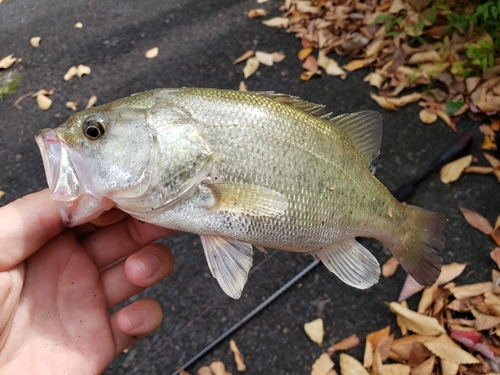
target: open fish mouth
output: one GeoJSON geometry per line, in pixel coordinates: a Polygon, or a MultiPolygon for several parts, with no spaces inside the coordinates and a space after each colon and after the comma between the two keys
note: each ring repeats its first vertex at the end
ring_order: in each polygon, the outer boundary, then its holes
{"type": "Polygon", "coordinates": [[[87,167],[82,159],[82,155],[77,151],[67,146],[60,138],[57,134],[55,129],[44,129],[36,132],[35,139],[41,152],[48,185],[50,190],[50,196],[56,203],[64,225],[72,227],[88,222],[114,206],[114,202],[107,198],[96,195],[92,190],[92,184],[88,177],[87,167]]]}

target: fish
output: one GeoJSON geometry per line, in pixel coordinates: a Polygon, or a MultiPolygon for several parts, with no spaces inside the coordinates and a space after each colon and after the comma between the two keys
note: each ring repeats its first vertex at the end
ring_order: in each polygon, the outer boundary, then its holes
{"type": "Polygon", "coordinates": [[[252,265],[254,248],[264,251],[268,248],[294,252],[307,252],[320,259],[326,268],[352,287],[366,289],[378,282],[380,271],[378,260],[356,239],[360,237],[374,238],[385,244],[404,269],[420,284],[430,286],[437,280],[441,270],[446,218],[443,214],[398,202],[371,171],[370,166],[379,153],[382,136],[382,116],[378,112],[366,110],[333,117],[325,112],[325,106],[308,102],[296,97],[272,92],[246,92],[209,88],[164,88],[143,92],[74,114],[58,128],[37,130],[35,138],[40,149],[52,200],[56,202],[65,226],[75,226],[87,222],[115,206],[141,221],[199,235],[210,271],[226,294],[235,299],[240,297],[252,265]]]}

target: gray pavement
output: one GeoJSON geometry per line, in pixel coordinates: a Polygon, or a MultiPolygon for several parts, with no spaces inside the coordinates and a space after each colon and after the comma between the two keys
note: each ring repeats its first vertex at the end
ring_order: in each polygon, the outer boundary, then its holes
{"type": "MultiPolygon", "coordinates": [[[[392,190],[416,177],[447,145],[461,134],[470,134],[474,139],[473,152],[481,165],[487,165],[479,146],[482,139],[477,123],[465,118],[458,123],[458,134],[454,133],[442,122],[426,127],[418,119],[419,106],[411,105],[393,113],[382,110],[368,95],[372,88],[361,80],[369,71],[363,70],[351,73],[345,81],[328,75],[303,83],[298,78],[302,70],[296,55],[301,43],[283,30],[268,27],[246,17],[247,11],[258,6],[255,0],[181,1],[39,0],[8,0],[0,6],[0,58],[12,53],[23,58],[15,67],[22,76],[19,92],[0,102],[0,190],[7,192],[0,202],[2,206],[17,198],[46,187],[42,162],[33,137],[35,130],[60,125],[71,113],[64,105],[67,100],[78,101],[81,109],[91,95],[97,95],[99,105],[137,92],[159,87],[197,86],[236,89],[243,78],[242,65],[232,66],[232,60],[251,48],[269,52],[281,51],[287,58],[273,67],[262,67],[246,81],[250,90],[270,90],[299,96],[309,101],[324,104],[334,115],[366,109],[382,111],[384,120],[384,136],[377,172],[378,178],[392,190]],[[21,102],[22,110],[12,105],[20,95],[43,88],[54,88],[53,107],[45,112],[37,108],[34,100],[29,98],[21,102]],[[86,64],[93,70],[90,75],[64,82],[62,77],[71,65],[86,64]],[[159,46],[159,56],[150,60],[144,59],[144,53],[154,46],[159,46]],[[31,47],[29,41],[32,36],[41,36],[42,42],[38,49],[31,47]],[[75,22],[83,22],[83,29],[74,29],[75,22]]],[[[170,278],[147,290],[144,295],[156,298],[164,309],[165,317],[161,329],[116,358],[105,374],[169,374],[238,320],[313,260],[310,255],[279,252],[264,260],[263,254],[256,253],[255,268],[240,300],[235,301],[225,297],[208,270],[199,238],[191,234],[179,234],[166,240],[177,258],[176,269],[170,278]],[[210,311],[191,324],[192,320],[215,302],[210,311]]],[[[382,280],[369,290],[362,291],[347,287],[320,265],[230,338],[236,340],[245,358],[249,374],[308,374],[313,362],[330,344],[354,333],[363,338],[367,333],[390,325],[395,329],[395,320],[384,302],[396,300],[406,275],[401,268],[393,278],[382,280]],[[303,331],[303,324],[320,316],[324,319],[326,333],[323,348],[309,341],[303,331]]],[[[462,206],[479,212],[493,222],[500,213],[499,184],[493,176],[467,175],[449,186],[443,185],[435,174],[421,184],[408,202],[447,214],[449,222],[446,234],[445,262],[470,262],[471,266],[458,282],[467,283],[489,279],[494,264],[488,257],[494,242],[465,223],[458,207],[462,206]]],[[[190,372],[219,358],[225,362],[230,372],[237,373],[226,340],[190,368],[190,372]]],[[[365,242],[382,264],[391,256],[375,240],[365,242]]],[[[282,2],[272,0],[262,5],[275,17],[282,2]]],[[[360,345],[349,353],[362,359],[363,349],[360,345]]]]}

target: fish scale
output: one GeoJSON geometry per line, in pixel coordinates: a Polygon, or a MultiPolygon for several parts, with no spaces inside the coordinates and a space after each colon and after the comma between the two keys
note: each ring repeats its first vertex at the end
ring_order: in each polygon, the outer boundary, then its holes
{"type": "Polygon", "coordinates": [[[229,90],[183,88],[152,90],[78,113],[58,128],[38,132],[36,138],[42,152],[50,188],[68,225],[76,225],[97,215],[112,204],[143,221],[200,235],[211,271],[225,292],[234,298],[239,298],[252,263],[252,246],[300,252],[310,252],[319,258],[329,270],[353,287],[366,288],[377,282],[380,270],[377,260],[354,237],[373,237],[385,243],[404,268],[420,283],[431,286],[440,273],[445,219],[443,215],[399,203],[371,173],[369,165],[378,154],[381,140],[381,116],[375,112],[364,111],[328,119],[321,106],[282,94],[237,92],[229,90]],[[85,191],[77,191],[61,176],[53,172],[59,170],[87,181],[85,191]],[[76,197],[75,201],[68,201],[65,196],[76,197]],[[87,136],[86,128],[95,127],[87,136]]]}

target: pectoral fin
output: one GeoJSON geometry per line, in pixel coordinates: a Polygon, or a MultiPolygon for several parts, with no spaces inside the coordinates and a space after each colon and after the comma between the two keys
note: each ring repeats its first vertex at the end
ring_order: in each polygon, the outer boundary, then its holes
{"type": "Polygon", "coordinates": [[[363,246],[359,242],[354,239],[349,239],[342,242],[333,244],[312,253],[317,256],[329,270],[339,277],[342,281],[351,286],[361,289],[366,289],[378,282],[380,271],[380,267],[378,262],[374,256],[363,246]]]}
{"type": "Polygon", "coordinates": [[[246,282],[249,271],[252,265],[252,258],[253,252],[252,245],[238,240],[216,236],[200,235],[207,261],[212,274],[216,278],[224,292],[231,297],[235,299],[239,299],[246,282]]]}
{"type": "Polygon", "coordinates": [[[282,215],[288,207],[288,200],[285,195],[276,191],[263,187],[255,185],[228,183],[217,183],[209,186],[215,196],[216,204],[209,209],[214,210],[220,210],[233,212],[243,214],[248,214],[258,216],[275,216],[282,215]]]}

